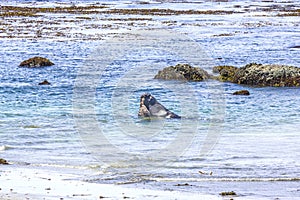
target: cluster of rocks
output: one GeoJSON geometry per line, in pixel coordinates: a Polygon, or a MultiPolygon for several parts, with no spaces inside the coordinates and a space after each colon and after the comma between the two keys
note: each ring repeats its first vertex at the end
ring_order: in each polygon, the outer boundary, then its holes
{"type": "MultiPolygon", "coordinates": [[[[252,86],[259,86],[263,87],[267,86],[274,87],[291,87],[300,86],[300,68],[291,66],[283,65],[266,65],[254,63],[250,63],[243,67],[239,68],[232,66],[217,66],[213,68],[213,73],[218,73],[218,76],[213,76],[203,69],[199,67],[193,67],[187,64],[178,64],[175,66],[171,66],[167,67],[157,73],[154,78],[157,79],[172,80],[195,81],[203,81],[209,79],[216,79],[216,80],[241,84],[252,86]]],[[[45,58],[41,57],[34,57],[20,63],[19,67],[36,68],[55,65],[51,61],[45,58]]],[[[49,85],[50,83],[46,80],[38,84],[41,85],[49,85]]]]}
{"type": "MultiPolygon", "coordinates": [[[[30,68],[38,68],[50,66],[54,65],[54,63],[49,60],[49,59],[41,57],[36,56],[24,61],[19,64],[19,67],[30,68]]],[[[46,80],[43,81],[37,84],[40,85],[50,85],[51,83],[46,80]]]]}
{"type": "Polygon", "coordinates": [[[232,66],[217,66],[213,68],[213,72],[219,74],[218,76],[214,76],[210,75],[204,70],[198,67],[193,67],[187,64],[180,64],[173,66],[167,67],[157,73],[154,79],[175,80],[202,81],[211,78],[221,81],[223,81],[246,85],[253,86],[258,86],[263,87],[267,86],[274,87],[289,87],[300,86],[300,68],[291,66],[281,65],[266,65],[251,63],[243,67],[239,68],[232,66]]]}
{"type": "MultiPolygon", "coordinates": [[[[213,69],[213,73],[217,73],[219,75],[215,76],[209,74],[205,70],[198,67],[193,67],[187,64],[178,64],[174,66],[167,67],[160,71],[155,75],[154,79],[173,80],[200,81],[203,81],[209,79],[213,79],[218,80],[224,82],[229,82],[251,86],[267,87],[295,87],[300,86],[300,68],[292,66],[282,65],[266,65],[254,63],[250,63],[243,67],[239,68],[232,66],[215,66],[213,69]]],[[[249,91],[245,90],[233,92],[233,95],[250,95],[249,91]]]]}

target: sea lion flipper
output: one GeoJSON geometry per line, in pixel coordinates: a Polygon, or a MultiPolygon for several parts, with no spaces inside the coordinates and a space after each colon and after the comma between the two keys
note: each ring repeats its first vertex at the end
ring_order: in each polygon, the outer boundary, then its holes
{"type": "Polygon", "coordinates": [[[167,118],[175,118],[179,119],[182,117],[178,115],[170,111],[169,111],[166,117],[167,118]]]}

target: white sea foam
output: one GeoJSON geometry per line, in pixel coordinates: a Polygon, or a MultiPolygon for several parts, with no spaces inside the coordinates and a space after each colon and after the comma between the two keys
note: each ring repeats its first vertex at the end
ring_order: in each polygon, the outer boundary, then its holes
{"type": "Polygon", "coordinates": [[[15,82],[16,83],[1,82],[0,85],[0,87],[7,88],[7,87],[11,87],[18,88],[19,87],[30,86],[30,84],[29,83],[15,82]]]}
{"type": "Polygon", "coordinates": [[[14,147],[3,145],[1,146],[0,147],[0,151],[4,151],[10,149],[12,149],[14,147]]]}

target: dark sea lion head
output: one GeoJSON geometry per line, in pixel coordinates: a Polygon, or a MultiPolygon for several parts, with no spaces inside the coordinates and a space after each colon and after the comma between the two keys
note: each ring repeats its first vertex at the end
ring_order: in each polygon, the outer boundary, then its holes
{"type": "Polygon", "coordinates": [[[144,93],[146,94],[141,95],[140,102],[140,106],[143,105],[145,105],[148,110],[149,110],[151,106],[156,105],[154,104],[158,103],[156,99],[150,94],[148,93],[144,93]]]}

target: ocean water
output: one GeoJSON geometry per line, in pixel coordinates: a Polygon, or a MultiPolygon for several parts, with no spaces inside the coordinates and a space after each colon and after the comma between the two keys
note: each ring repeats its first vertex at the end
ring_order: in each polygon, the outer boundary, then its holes
{"type": "MultiPolygon", "coordinates": [[[[83,29],[84,25],[92,22],[73,23],[70,29],[77,32],[70,36],[52,37],[51,32],[38,38],[32,36],[24,37],[21,30],[12,37],[8,37],[9,32],[1,32],[0,69],[0,156],[17,166],[23,166],[58,170],[63,173],[72,173],[83,174],[82,180],[100,183],[124,184],[128,187],[151,188],[165,190],[176,190],[200,193],[218,194],[224,191],[235,191],[240,198],[267,199],[297,199],[300,195],[300,139],[299,134],[300,116],[300,88],[252,87],[214,81],[196,82],[164,81],[152,79],[163,67],[188,62],[194,63],[212,73],[212,67],[216,65],[233,65],[239,67],[252,62],[282,64],[300,66],[299,49],[290,47],[300,44],[300,17],[278,17],[277,13],[282,12],[282,8],[299,9],[299,1],[230,1],[226,2],[212,1],[150,1],[146,3],[135,1],[102,1],[103,5],[108,2],[112,8],[169,8],[179,10],[233,10],[239,12],[231,15],[205,15],[147,16],[153,19],[145,24],[136,23],[133,27],[121,22],[110,22],[113,26],[120,26],[111,33],[106,30],[83,29]],[[153,94],[165,107],[182,116],[181,120],[143,120],[137,117],[140,95],[146,92],[153,94]],[[18,68],[19,62],[34,56],[45,56],[54,62],[54,66],[38,69],[18,68]],[[250,90],[251,96],[232,96],[233,92],[242,89],[250,90]],[[39,86],[38,83],[46,79],[52,84],[48,86],[39,86]],[[92,36],[101,32],[101,39],[97,40],[92,36]],[[265,9],[272,8],[272,12],[265,9]]],[[[7,6],[16,3],[24,6],[61,5],[54,1],[14,1],[3,1],[7,6]]],[[[107,18],[128,17],[111,14],[96,16],[94,24],[101,23],[107,18]]],[[[9,25],[18,27],[20,21],[9,18],[3,18],[9,25]]],[[[45,15],[37,19],[61,19],[59,15],[51,16],[45,15]]],[[[95,3],[95,1],[75,1],[80,5],[95,3]]],[[[63,1],[66,5],[73,4],[68,1],[63,1]]],[[[73,22],[64,22],[63,26],[73,22]]]]}

